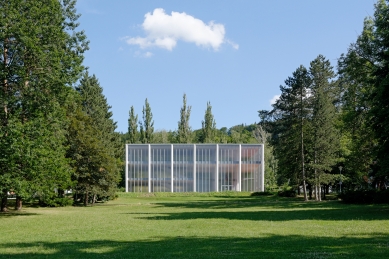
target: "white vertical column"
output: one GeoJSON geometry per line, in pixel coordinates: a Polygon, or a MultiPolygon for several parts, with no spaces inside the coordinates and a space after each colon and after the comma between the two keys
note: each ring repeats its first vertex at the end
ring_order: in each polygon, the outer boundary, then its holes
{"type": "Polygon", "coordinates": [[[148,191],[150,194],[151,190],[151,146],[152,145],[148,144],[148,191]]]}
{"type": "Polygon", "coordinates": [[[125,170],[125,188],[127,193],[128,191],[128,144],[126,144],[125,147],[125,157],[126,155],[125,161],[126,165],[125,170]]]}
{"type": "Polygon", "coordinates": [[[215,177],[216,181],[216,192],[220,191],[219,190],[219,146],[220,145],[216,144],[216,179],[215,177]]]}
{"type": "Polygon", "coordinates": [[[265,147],[263,143],[261,146],[262,151],[261,149],[261,168],[260,166],[261,170],[260,179],[261,182],[260,191],[264,192],[265,191],[264,186],[264,178],[265,170],[264,172],[265,167],[264,150],[265,147]]]}
{"type": "Polygon", "coordinates": [[[174,192],[174,179],[173,181],[174,173],[174,155],[173,144],[171,144],[171,192],[174,192]]]}
{"type": "Polygon", "coordinates": [[[196,161],[196,144],[194,144],[193,147],[193,190],[194,192],[198,191],[196,189],[196,164],[197,166],[196,161]]]}
{"type": "Polygon", "coordinates": [[[239,153],[238,157],[239,161],[238,160],[239,165],[238,172],[238,191],[241,192],[242,190],[242,146],[243,145],[239,144],[239,153]]]}

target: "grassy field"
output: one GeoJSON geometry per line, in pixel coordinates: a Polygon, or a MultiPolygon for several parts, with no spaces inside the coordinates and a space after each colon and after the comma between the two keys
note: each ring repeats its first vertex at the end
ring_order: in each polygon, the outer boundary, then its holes
{"type": "Polygon", "coordinates": [[[122,193],[117,200],[91,207],[41,208],[27,207],[20,213],[13,212],[0,214],[0,258],[164,258],[329,258],[389,258],[389,205],[345,205],[337,201],[305,202],[298,198],[282,198],[275,196],[250,197],[248,193],[186,194],[128,194],[122,193]]]}

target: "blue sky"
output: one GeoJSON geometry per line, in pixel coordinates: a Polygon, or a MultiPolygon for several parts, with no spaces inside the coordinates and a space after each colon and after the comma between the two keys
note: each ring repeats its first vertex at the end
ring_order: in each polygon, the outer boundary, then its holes
{"type": "Polygon", "coordinates": [[[280,93],[279,88],[287,77],[301,64],[308,67],[310,62],[320,54],[325,55],[336,69],[337,59],[356,39],[362,29],[364,18],[374,14],[374,0],[368,0],[271,0],[256,0],[234,1],[230,0],[194,1],[171,0],[167,1],[103,0],[78,0],[77,11],[81,14],[79,28],[85,31],[90,43],[90,49],[85,55],[85,65],[89,67],[89,72],[96,75],[112,108],[113,118],[118,124],[118,131],[127,132],[128,111],[133,105],[136,113],[142,119],[142,108],[147,97],[151,107],[155,130],[176,130],[183,94],[187,95],[188,103],[192,108],[190,123],[193,129],[201,128],[207,102],[211,102],[217,128],[258,122],[258,110],[271,109],[270,101],[280,93]]]}

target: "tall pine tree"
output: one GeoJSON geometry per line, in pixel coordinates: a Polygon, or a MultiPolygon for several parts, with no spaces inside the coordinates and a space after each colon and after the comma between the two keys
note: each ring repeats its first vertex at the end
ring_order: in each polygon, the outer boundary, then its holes
{"type": "Polygon", "coordinates": [[[335,75],[329,62],[324,56],[320,55],[310,63],[310,74],[312,82],[310,87],[312,98],[312,110],[311,129],[310,136],[311,140],[310,153],[310,166],[314,172],[315,196],[316,200],[321,200],[321,184],[325,178],[325,174],[330,172],[332,168],[337,162],[339,146],[339,135],[335,124],[336,122],[336,110],[334,104],[334,89],[335,91],[334,83],[330,81],[335,75]]]}
{"type": "Polygon", "coordinates": [[[273,106],[272,111],[260,111],[259,114],[263,124],[268,131],[272,133],[270,144],[274,147],[274,153],[278,163],[278,171],[282,178],[297,188],[302,184],[305,200],[307,200],[306,187],[306,152],[307,154],[305,141],[307,137],[306,133],[309,125],[310,111],[311,112],[308,91],[311,80],[308,71],[304,66],[300,66],[285,82],[285,86],[280,86],[281,94],[279,98],[273,106]]]}

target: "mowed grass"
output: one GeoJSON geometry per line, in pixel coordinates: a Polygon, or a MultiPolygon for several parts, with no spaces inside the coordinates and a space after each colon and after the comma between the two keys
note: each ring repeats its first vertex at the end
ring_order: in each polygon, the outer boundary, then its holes
{"type": "Polygon", "coordinates": [[[121,194],[117,200],[91,207],[41,208],[27,207],[20,213],[13,212],[0,214],[0,258],[231,258],[389,258],[389,205],[345,205],[337,201],[303,202],[300,198],[292,199],[270,196],[250,197],[248,193],[234,193],[229,192],[213,194],[121,194]]]}

